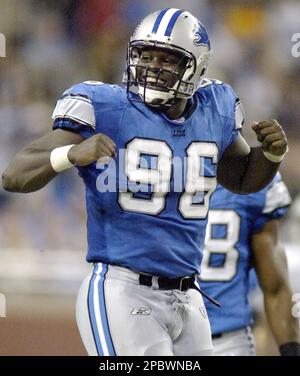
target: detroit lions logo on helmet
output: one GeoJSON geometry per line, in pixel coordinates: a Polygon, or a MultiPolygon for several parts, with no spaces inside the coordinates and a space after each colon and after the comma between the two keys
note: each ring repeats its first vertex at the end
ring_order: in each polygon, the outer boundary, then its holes
{"type": "Polygon", "coordinates": [[[195,37],[193,41],[193,43],[197,46],[208,46],[209,50],[210,48],[210,43],[208,35],[204,27],[200,21],[198,21],[194,28],[193,32],[195,37]]]}

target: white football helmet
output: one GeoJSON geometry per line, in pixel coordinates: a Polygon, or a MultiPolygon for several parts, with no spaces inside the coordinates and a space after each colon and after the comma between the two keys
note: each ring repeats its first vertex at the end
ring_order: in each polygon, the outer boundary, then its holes
{"type": "Polygon", "coordinates": [[[133,92],[139,95],[140,99],[147,104],[153,106],[169,106],[173,104],[176,98],[188,98],[192,96],[197,89],[206,72],[210,55],[210,44],[207,32],[199,20],[190,13],[182,10],[171,8],[167,8],[151,14],[145,17],[137,27],[128,45],[127,58],[127,67],[124,77],[124,83],[127,84],[127,92],[133,92]],[[171,51],[182,56],[185,66],[182,73],[168,71],[168,74],[172,73],[177,75],[176,83],[171,87],[159,86],[159,75],[163,69],[160,70],[155,87],[147,85],[147,77],[149,69],[146,69],[146,76],[142,83],[137,74],[137,68],[145,70],[145,66],[139,65],[140,52],[144,47],[156,48],[160,50],[171,51]]]}

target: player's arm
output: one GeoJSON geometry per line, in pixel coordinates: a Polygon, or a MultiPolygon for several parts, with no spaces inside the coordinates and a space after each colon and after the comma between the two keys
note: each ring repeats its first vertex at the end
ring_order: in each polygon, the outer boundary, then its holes
{"type": "Polygon", "coordinates": [[[50,156],[54,149],[59,151],[56,155],[56,159],[61,158],[71,162],[73,165],[84,166],[89,164],[97,160],[102,157],[115,157],[115,144],[110,138],[103,134],[97,134],[85,140],[80,134],[73,132],[60,129],[57,129],[36,140],[16,154],[5,171],[2,176],[3,189],[13,192],[20,192],[24,193],[36,191],[44,186],[58,174],[50,160],[50,156]],[[66,150],[61,148],[66,145],[75,145],[66,150]],[[62,154],[66,151],[66,155],[62,154]]]}
{"type": "Polygon", "coordinates": [[[272,120],[253,124],[252,128],[256,133],[258,141],[262,143],[261,147],[250,148],[246,141],[240,133],[236,138],[234,142],[226,149],[219,162],[217,174],[218,180],[224,187],[236,193],[245,194],[259,191],[267,185],[273,178],[278,170],[280,164],[280,160],[286,152],[288,148],[287,139],[285,134],[282,128],[276,120],[272,120]]]}
{"type": "Polygon", "coordinates": [[[292,316],[292,294],[289,286],[288,277],[287,262],[284,250],[282,245],[279,241],[278,234],[279,220],[271,220],[265,224],[259,232],[251,235],[251,245],[255,269],[263,292],[265,309],[267,319],[275,339],[280,349],[282,354],[291,355],[296,354],[300,355],[299,334],[299,324],[297,319],[292,316]]]}

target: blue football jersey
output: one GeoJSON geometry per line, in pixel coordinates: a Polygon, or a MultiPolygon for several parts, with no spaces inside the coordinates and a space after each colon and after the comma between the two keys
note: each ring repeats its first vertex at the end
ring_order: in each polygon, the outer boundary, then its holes
{"type": "Polygon", "coordinates": [[[201,285],[204,291],[219,301],[223,307],[219,308],[208,302],[207,307],[213,334],[221,333],[238,329],[252,324],[252,311],[248,299],[248,295],[250,288],[250,278],[252,269],[251,262],[250,235],[254,233],[260,231],[265,223],[273,219],[278,219],[284,216],[291,201],[289,193],[278,172],[271,184],[259,192],[247,195],[240,195],[232,193],[219,185],[212,196],[206,234],[204,255],[201,267],[201,285]]]}
{"type": "MultiPolygon", "coordinates": [[[[53,114],[54,129],[62,129],[77,132],[86,139],[98,133],[103,133],[110,137],[117,145],[118,157],[104,165],[98,162],[82,168],[78,166],[79,174],[85,183],[86,191],[88,250],[87,262],[101,262],[122,266],[138,271],[173,278],[199,272],[202,255],[210,196],[216,188],[216,166],[224,151],[233,141],[241,126],[242,121],[239,101],[230,86],[220,82],[206,80],[193,97],[193,111],[185,118],[173,121],[143,103],[129,100],[125,89],[118,86],[89,81],[74,86],[65,92],[58,102],[53,114]]],[[[129,94],[135,99],[135,94],[129,94]]]]}

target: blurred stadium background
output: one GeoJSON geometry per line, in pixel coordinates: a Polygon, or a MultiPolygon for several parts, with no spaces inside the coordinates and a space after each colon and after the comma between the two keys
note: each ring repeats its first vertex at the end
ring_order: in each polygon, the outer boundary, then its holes
{"type": "MultiPolygon", "coordinates": [[[[113,83],[121,83],[128,39],[138,21],[149,12],[169,6],[187,9],[206,24],[214,51],[208,75],[230,83],[242,99],[247,115],[247,123],[266,118],[277,118],[284,126],[290,141],[290,151],[282,166],[281,171],[294,199],[289,215],[282,224],[282,238],[286,246],[290,268],[291,281],[294,292],[300,292],[299,224],[300,220],[300,174],[298,165],[300,140],[299,122],[300,116],[300,58],[292,57],[292,35],[300,32],[300,1],[241,0],[237,1],[205,0],[173,1],[145,0],[0,0],[0,32],[6,36],[6,58],[0,58],[0,172],[4,170],[13,154],[32,140],[51,129],[51,116],[56,100],[66,88],[77,82],[88,80],[96,80],[113,83]]],[[[83,187],[75,171],[67,171],[40,192],[27,195],[8,194],[0,188],[0,292],[6,296],[6,318],[0,318],[0,355],[85,355],[75,323],[75,300],[78,287],[89,269],[85,261],[86,237],[83,187]]],[[[277,354],[269,331],[259,324],[256,330],[259,354],[277,354]]],[[[246,128],[248,139],[253,136],[246,128]]],[[[261,301],[256,308],[261,312],[261,301]]]]}

